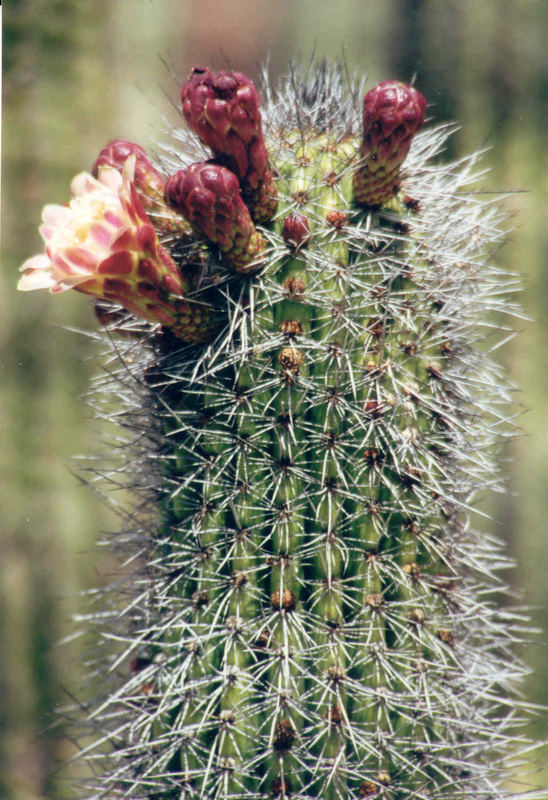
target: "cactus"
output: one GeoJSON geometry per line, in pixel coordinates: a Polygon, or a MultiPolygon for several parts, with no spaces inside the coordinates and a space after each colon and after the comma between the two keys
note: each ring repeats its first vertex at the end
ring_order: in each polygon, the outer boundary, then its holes
{"type": "Polygon", "coordinates": [[[211,150],[209,160],[197,164],[171,145],[155,168],[139,146],[115,141],[100,153],[87,187],[124,185],[132,224],[103,218],[95,203],[87,234],[80,209],[44,213],[46,253],[24,263],[20,288],[75,288],[96,298],[98,317],[105,324],[106,368],[91,393],[96,408],[121,426],[117,452],[100,477],[114,489],[129,488],[133,501],[119,507],[125,523],[112,544],[124,556],[125,573],[87,619],[107,645],[91,656],[89,669],[98,689],[86,721],[93,740],[83,748],[94,773],[86,797],[159,800],[276,798],[342,800],[365,798],[505,798],[505,768],[521,741],[521,706],[515,698],[524,669],[513,653],[521,621],[491,600],[505,588],[499,572],[510,564],[496,538],[475,529],[475,497],[500,486],[494,462],[498,442],[510,433],[508,389],[482,340],[504,338],[493,325],[492,312],[514,311],[507,297],[515,282],[489,262],[504,236],[501,209],[468,190],[476,179],[477,154],[450,166],[435,162],[453,126],[421,129],[427,104],[415,87],[386,80],[365,95],[362,118],[360,81],[346,85],[340,68],[317,65],[308,75],[297,72],[277,92],[267,88],[263,121],[256,88],[243,74],[195,69],[182,89],[183,113],[192,132],[211,150]],[[98,240],[103,248],[94,260],[81,252],[98,240]]]}

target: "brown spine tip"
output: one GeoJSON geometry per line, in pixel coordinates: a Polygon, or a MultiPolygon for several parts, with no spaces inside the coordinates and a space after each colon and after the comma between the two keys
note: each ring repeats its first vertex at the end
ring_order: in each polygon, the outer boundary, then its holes
{"type": "Polygon", "coordinates": [[[413,580],[418,580],[421,576],[421,572],[420,568],[416,562],[411,562],[403,565],[403,572],[413,580]]]}
{"type": "Polygon", "coordinates": [[[153,663],[150,659],[142,657],[135,657],[130,663],[129,670],[132,674],[136,674],[142,671],[151,665],[153,663]]]}
{"type": "Polygon", "coordinates": [[[279,331],[290,337],[294,337],[302,334],[303,330],[301,322],[298,320],[284,320],[279,327],[279,331]]]}
{"type": "Polygon", "coordinates": [[[437,380],[441,380],[442,376],[442,370],[441,365],[437,362],[431,361],[433,362],[428,363],[426,367],[426,371],[429,376],[437,380]]]}
{"type": "Polygon", "coordinates": [[[118,307],[107,301],[100,299],[94,300],[93,308],[95,316],[99,323],[104,326],[116,327],[126,319],[127,313],[123,308],[118,307]]]}
{"type": "Polygon", "coordinates": [[[341,229],[347,225],[348,219],[347,214],[341,211],[334,210],[330,210],[326,215],[326,222],[331,226],[337,229],[341,229]]]}
{"type": "Polygon", "coordinates": [[[278,358],[279,361],[284,370],[294,375],[298,374],[300,368],[304,362],[304,357],[302,353],[293,347],[285,347],[280,351],[278,358]]]}
{"type": "Polygon", "coordinates": [[[331,665],[327,670],[327,676],[330,682],[337,684],[341,682],[345,679],[346,675],[344,668],[339,665],[331,665]]]}
{"type": "Polygon", "coordinates": [[[369,467],[378,467],[383,462],[384,458],[383,453],[379,450],[375,448],[367,448],[363,454],[363,458],[369,467]]]}
{"type": "Polygon", "coordinates": [[[423,471],[417,468],[409,467],[406,472],[400,474],[399,478],[402,484],[405,488],[412,489],[417,486],[421,484],[423,476],[423,471]]]}
{"type": "Polygon", "coordinates": [[[376,418],[381,417],[385,410],[385,406],[380,402],[376,400],[367,400],[364,405],[364,410],[367,415],[376,418]]]}
{"type": "Polygon", "coordinates": [[[150,699],[157,699],[154,696],[156,692],[156,686],[154,682],[150,681],[142,684],[139,688],[139,694],[150,699]]]}
{"type": "Polygon", "coordinates": [[[407,614],[407,619],[411,622],[419,625],[424,623],[426,619],[426,616],[422,608],[415,608],[410,610],[407,614]]]}
{"type": "Polygon", "coordinates": [[[380,593],[369,593],[366,598],[366,605],[370,607],[371,609],[376,611],[381,609],[384,604],[384,596],[380,593]]]}
{"type": "Polygon", "coordinates": [[[336,705],[332,705],[325,710],[324,718],[328,721],[330,725],[336,725],[338,726],[342,724],[344,720],[341,708],[336,705]]]}
{"type": "Polygon", "coordinates": [[[306,290],[306,284],[301,278],[295,277],[291,277],[284,280],[282,285],[290,299],[294,300],[302,298],[306,290]]]}
{"type": "Polygon", "coordinates": [[[437,634],[439,639],[442,643],[446,644],[450,647],[454,647],[456,640],[454,635],[452,631],[448,629],[440,629],[437,634]]]}
{"type": "Polygon", "coordinates": [[[273,780],[270,786],[270,792],[272,797],[280,800],[284,800],[285,798],[290,796],[293,790],[290,779],[286,777],[282,778],[281,777],[273,780]]]}
{"type": "Polygon", "coordinates": [[[403,198],[403,202],[407,209],[414,213],[419,213],[421,209],[421,205],[419,200],[408,195],[403,198]]]}
{"type": "Polygon", "coordinates": [[[191,599],[192,605],[195,610],[198,610],[208,605],[209,601],[209,597],[207,591],[197,591],[193,593],[191,599]]]}
{"type": "Polygon", "coordinates": [[[281,594],[279,590],[274,591],[271,596],[271,605],[276,610],[280,610],[293,611],[296,606],[296,595],[289,589],[284,589],[281,594]]]}
{"type": "Polygon", "coordinates": [[[378,793],[379,789],[378,785],[369,780],[364,780],[360,785],[358,791],[359,797],[372,797],[378,793]]]}
{"type": "Polygon", "coordinates": [[[240,588],[246,585],[249,581],[249,575],[244,572],[236,570],[232,575],[232,582],[236,588],[240,588]]]}

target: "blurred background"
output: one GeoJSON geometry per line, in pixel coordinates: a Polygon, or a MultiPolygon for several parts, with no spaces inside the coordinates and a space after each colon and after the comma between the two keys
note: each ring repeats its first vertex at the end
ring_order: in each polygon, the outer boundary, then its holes
{"type": "MultiPolygon", "coordinates": [[[[102,583],[111,568],[108,555],[94,549],[99,532],[116,524],[98,498],[78,480],[74,455],[96,452],[98,428],[81,398],[95,369],[90,341],[66,327],[95,328],[88,299],[75,293],[56,300],[46,293],[16,294],[17,266],[42,248],[37,229],[43,204],[68,202],[70,178],[91,166],[101,146],[116,136],[152,146],[167,126],[178,125],[179,86],[194,64],[241,70],[256,79],[266,58],[275,79],[287,70],[289,60],[316,56],[340,59],[369,76],[369,86],[385,78],[413,79],[429,101],[433,121],[459,120],[463,128],[453,137],[448,158],[489,146],[483,164],[490,169],[481,188],[487,192],[509,192],[504,206],[516,217],[499,262],[523,275],[523,308],[535,322],[517,322],[518,336],[501,351],[524,412],[520,420],[524,435],[507,447],[500,459],[508,480],[508,492],[493,503],[491,529],[503,537],[519,565],[510,578],[533,609],[534,624],[548,629],[546,486],[548,482],[544,388],[548,342],[544,311],[548,298],[548,242],[546,144],[548,81],[548,8],[544,0],[234,0],[11,0],[4,11],[3,52],[3,267],[0,292],[1,516],[0,602],[0,796],[16,800],[63,799],[68,787],[57,775],[58,765],[76,750],[62,727],[49,728],[49,710],[65,705],[84,680],[79,645],[57,646],[71,632],[71,615],[81,607],[78,591],[102,583]]],[[[522,655],[533,671],[525,693],[529,702],[548,703],[546,636],[532,636],[522,655]]],[[[532,756],[529,781],[536,786],[548,786],[541,752],[532,756]]],[[[542,713],[529,732],[537,740],[548,738],[548,726],[542,713]]]]}

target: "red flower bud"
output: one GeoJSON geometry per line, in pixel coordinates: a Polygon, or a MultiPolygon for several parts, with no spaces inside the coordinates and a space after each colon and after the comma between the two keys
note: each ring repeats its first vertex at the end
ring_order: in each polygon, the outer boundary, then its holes
{"type": "Polygon", "coordinates": [[[377,206],[387,202],[397,190],[397,181],[401,166],[408,153],[412,139],[424,122],[426,103],[424,96],[412,86],[396,81],[384,81],[367,93],[364,98],[362,155],[364,163],[354,175],[354,192],[356,201],[362,205],[377,206]]]}
{"type": "Polygon", "coordinates": [[[292,211],[285,219],[282,231],[282,235],[286,243],[291,247],[295,249],[299,247],[306,247],[310,236],[310,228],[308,220],[306,216],[292,211]]]}
{"type": "Polygon", "coordinates": [[[215,72],[206,68],[194,68],[188,81],[183,85],[181,93],[183,114],[189,126],[198,136],[202,142],[210,147],[216,159],[236,174],[241,182],[243,195],[255,220],[264,221],[271,219],[277,207],[277,191],[269,168],[267,151],[262,131],[259,94],[251,80],[244,73],[224,71],[215,72]]]}
{"type": "Polygon", "coordinates": [[[112,167],[122,173],[126,160],[131,155],[135,156],[135,167],[133,183],[138,193],[144,208],[153,219],[155,225],[160,231],[186,234],[190,233],[184,220],[167,207],[163,199],[165,180],[151,163],[145,150],[137,144],[117,138],[104,147],[95,161],[92,171],[92,175],[97,178],[101,168],[112,167]]]}
{"type": "Polygon", "coordinates": [[[170,177],[165,186],[165,199],[167,203],[185,216],[194,227],[210,241],[218,245],[228,265],[237,272],[251,272],[259,268],[256,259],[266,246],[264,239],[256,230],[246,205],[242,200],[238,180],[232,172],[224,167],[208,162],[194,164],[170,177]]]}
{"type": "Polygon", "coordinates": [[[102,149],[93,166],[92,175],[97,178],[100,167],[107,166],[113,167],[121,173],[127,158],[131,155],[135,156],[134,184],[138,190],[149,195],[163,196],[164,180],[151,163],[146,152],[140,145],[121,139],[117,139],[112,141],[102,149]]]}

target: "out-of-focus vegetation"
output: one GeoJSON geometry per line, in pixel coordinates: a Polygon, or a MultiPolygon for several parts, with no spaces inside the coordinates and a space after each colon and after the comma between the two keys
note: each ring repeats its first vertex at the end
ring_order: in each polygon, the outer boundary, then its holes
{"type": "MultiPolygon", "coordinates": [[[[94,548],[100,529],[116,525],[114,517],[74,475],[73,455],[98,451],[97,428],[81,399],[94,368],[90,341],[64,327],[93,328],[89,302],[82,296],[17,295],[15,287],[19,263],[42,248],[37,228],[43,204],[68,200],[70,178],[80,170],[89,169],[99,149],[115,135],[151,145],[167,124],[177,124],[178,82],[197,63],[242,70],[256,78],[267,56],[274,76],[286,70],[289,58],[320,56],[345,59],[350,68],[368,73],[371,85],[384,78],[413,79],[430,101],[430,116],[437,121],[457,119],[463,126],[453,139],[453,157],[483,146],[491,147],[483,162],[491,169],[482,187],[486,192],[509,191],[505,206],[516,215],[509,241],[500,254],[500,263],[524,275],[523,306],[536,323],[517,322],[521,334],[501,351],[525,411],[520,421],[525,434],[502,453],[509,491],[492,504],[492,528],[505,537],[520,566],[511,577],[533,609],[534,622],[547,628],[546,564],[548,560],[545,499],[547,434],[544,416],[547,340],[543,314],[548,297],[548,243],[546,145],[548,80],[547,11],[545,0],[340,0],[336,3],[300,0],[95,0],[91,3],[56,0],[11,0],[4,13],[3,216],[3,270],[0,296],[1,388],[2,557],[0,561],[0,796],[20,800],[66,797],[68,786],[57,778],[58,764],[76,749],[61,727],[49,728],[49,710],[65,705],[84,680],[79,642],[60,647],[55,644],[70,631],[70,615],[81,606],[77,591],[100,583],[113,565],[94,548]]],[[[531,702],[548,703],[546,650],[534,636],[523,654],[535,672],[526,691],[531,702]]],[[[529,780],[539,786],[548,785],[539,754],[529,780]]],[[[541,716],[531,735],[544,739],[548,733],[541,716]]]]}

